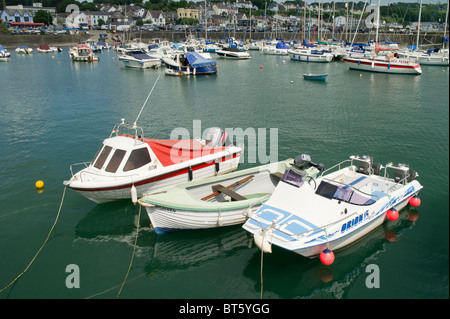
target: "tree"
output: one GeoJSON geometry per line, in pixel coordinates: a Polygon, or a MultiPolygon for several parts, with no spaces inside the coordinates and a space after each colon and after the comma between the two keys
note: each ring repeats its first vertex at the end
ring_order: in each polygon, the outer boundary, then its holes
{"type": "Polygon", "coordinates": [[[33,16],[33,21],[36,23],[43,23],[46,25],[51,25],[53,22],[53,18],[51,14],[51,13],[48,12],[43,10],[37,10],[34,17],[33,16]]]}

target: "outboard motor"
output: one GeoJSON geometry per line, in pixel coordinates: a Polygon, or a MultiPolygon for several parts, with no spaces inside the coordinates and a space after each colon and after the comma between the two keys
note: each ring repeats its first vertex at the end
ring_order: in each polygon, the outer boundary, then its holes
{"type": "Polygon", "coordinates": [[[319,171],[323,171],[324,169],[324,165],[322,164],[317,164],[312,162],[309,154],[301,154],[294,159],[294,165],[296,168],[303,169],[307,169],[307,168],[312,166],[317,168],[319,171]]]}
{"type": "Polygon", "coordinates": [[[228,134],[218,127],[210,127],[206,132],[205,136],[204,137],[206,146],[215,147],[228,146],[231,144],[229,138],[228,134]]]}
{"type": "Polygon", "coordinates": [[[370,174],[372,169],[373,163],[373,158],[369,156],[364,155],[360,157],[358,156],[357,155],[356,160],[358,160],[359,164],[357,171],[360,173],[368,175],[370,174]]]}
{"type": "Polygon", "coordinates": [[[397,183],[401,182],[405,183],[406,181],[407,176],[409,176],[409,166],[408,164],[404,164],[400,163],[394,167],[394,181],[397,183]]]}

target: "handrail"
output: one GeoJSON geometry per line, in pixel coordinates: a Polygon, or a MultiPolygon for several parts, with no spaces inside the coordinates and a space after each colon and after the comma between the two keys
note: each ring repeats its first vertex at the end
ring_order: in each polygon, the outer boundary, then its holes
{"type": "Polygon", "coordinates": [[[324,174],[324,173],[330,170],[336,168],[334,167],[339,166],[339,170],[341,169],[340,165],[346,162],[350,162],[353,163],[353,159],[348,159],[346,160],[345,160],[323,171],[321,175],[320,176],[321,178],[324,174]]]}
{"type": "MultiPolygon", "coordinates": [[[[376,195],[372,194],[371,194],[364,192],[357,188],[351,185],[337,181],[326,178],[323,178],[323,180],[329,181],[342,185],[349,187],[361,193],[370,197],[377,197],[377,200],[381,199],[376,195]]],[[[345,202],[347,202],[348,201],[342,200],[345,202]]],[[[359,204],[354,204],[356,205],[358,205],[359,204]]],[[[350,203],[352,202],[349,202],[350,203]]],[[[355,203],[352,203],[353,204],[355,203]]]]}
{"type": "Polygon", "coordinates": [[[81,165],[83,164],[86,168],[90,165],[91,162],[81,162],[79,163],[75,163],[70,165],[70,169],[72,177],[74,176],[72,169],[72,166],[81,165]]]}

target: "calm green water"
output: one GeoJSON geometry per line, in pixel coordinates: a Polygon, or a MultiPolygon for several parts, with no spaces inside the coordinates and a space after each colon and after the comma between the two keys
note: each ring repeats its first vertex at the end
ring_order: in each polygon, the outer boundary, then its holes
{"type": "MultiPolygon", "coordinates": [[[[24,270],[44,241],[56,217],[64,189],[62,182],[70,177],[69,164],[91,160],[100,144],[121,117],[133,122],[157,77],[162,75],[138,123],[145,128],[146,137],[168,138],[174,128],[183,127],[192,132],[193,120],[201,120],[203,130],[214,125],[224,128],[266,128],[268,140],[270,128],[278,128],[278,160],[305,153],[329,167],[353,155],[372,155],[376,163],[399,162],[407,163],[418,172],[424,189],[421,194],[422,205],[415,210],[405,209],[398,221],[386,223],[366,237],[336,254],[336,261],[330,267],[275,247],[273,253],[263,257],[263,286],[261,282],[261,254],[240,226],[204,231],[186,232],[157,237],[150,227],[145,211],[141,211],[140,228],[134,260],[120,298],[260,298],[262,288],[264,299],[314,298],[449,298],[449,68],[423,66],[422,76],[371,74],[348,70],[342,63],[310,64],[289,61],[288,57],[263,56],[258,52],[251,52],[253,59],[246,61],[217,60],[220,72],[215,76],[175,78],[164,75],[164,70],[134,70],[123,68],[113,52],[101,52],[98,64],[73,64],[65,48],[63,54],[18,56],[13,51],[11,63],[0,63],[0,123],[2,127],[0,174],[0,290],[24,270]],[[366,288],[366,266],[376,264],[380,271],[380,288],[366,288]],[[303,80],[302,73],[330,73],[325,84],[303,80]],[[45,182],[45,192],[37,193],[34,184],[39,178],[45,182]]],[[[115,298],[126,274],[133,251],[139,208],[126,201],[97,205],[67,188],[59,219],[48,242],[34,263],[18,281],[0,294],[1,299],[40,298],[115,298]],[[80,288],[67,289],[66,265],[75,264],[80,268],[80,288]]],[[[241,168],[251,167],[258,163],[241,163],[241,168]]]]}

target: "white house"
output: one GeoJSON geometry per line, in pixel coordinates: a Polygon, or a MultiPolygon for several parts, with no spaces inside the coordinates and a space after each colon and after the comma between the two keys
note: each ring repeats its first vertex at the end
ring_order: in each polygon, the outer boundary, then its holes
{"type": "Polygon", "coordinates": [[[33,22],[33,18],[31,12],[28,11],[23,9],[3,9],[0,15],[1,20],[6,22],[25,23],[31,23],[33,22]]]}
{"type": "Polygon", "coordinates": [[[162,26],[166,24],[166,19],[164,14],[162,10],[157,11],[153,10],[147,10],[147,12],[142,16],[142,20],[145,21],[151,21],[151,22],[153,25],[162,26]]]}

